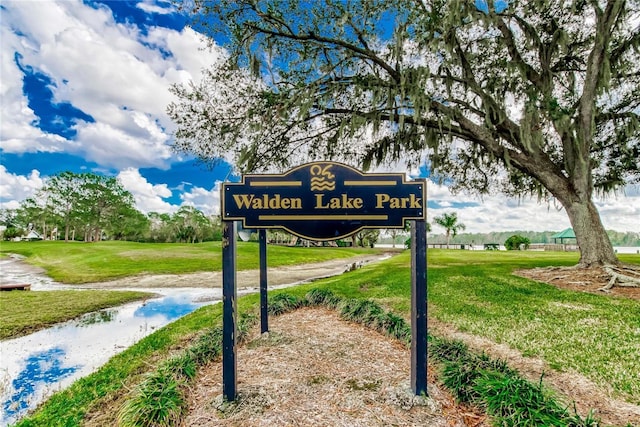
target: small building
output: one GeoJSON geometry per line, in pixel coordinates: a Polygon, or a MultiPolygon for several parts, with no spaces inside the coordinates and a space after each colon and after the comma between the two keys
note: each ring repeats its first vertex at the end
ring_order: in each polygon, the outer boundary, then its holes
{"type": "Polygon", "coordinates": [[[43,238],[39,233],[34,230],[30,230],[28,234],[21,239],[30,241],[37,240],[43,240],[43,238]]]}
{"type": "Polygon", "coordinates": [[[554,243],[558,243],[558,239],[560,244],[570,243],[572,244],[576,244],[577,242],[575,234],[573,229],[572,228],[568,228],[564,230],[551,236],[554,240],[554,243]],[[565,240],[569,240],[569,242],[565,242],[565,240]]]}

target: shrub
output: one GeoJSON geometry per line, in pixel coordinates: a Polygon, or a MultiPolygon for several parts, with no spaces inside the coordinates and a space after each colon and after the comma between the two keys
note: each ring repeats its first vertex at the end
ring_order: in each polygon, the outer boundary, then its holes
{"type": "Polygon", "coordinates": [[[513,235],[505,241],[504,245],[507,250],[520,250],[523,246],[525,250],[530,246],[530,241],[528,238],[518,235],[513,235]]]}

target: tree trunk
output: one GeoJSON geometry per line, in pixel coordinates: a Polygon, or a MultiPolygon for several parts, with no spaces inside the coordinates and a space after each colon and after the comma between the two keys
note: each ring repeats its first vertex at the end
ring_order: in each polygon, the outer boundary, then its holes
{"type": "Polygon", "coordinates": [[[611,243],[607,235],[598,212],[592,200],[578,200],[574,198],[570,203],[563,203],[567,212],[575,234],[581,255],[579,265],[581,267],[600,266],[606,264],[619,264],[611,243]]]}

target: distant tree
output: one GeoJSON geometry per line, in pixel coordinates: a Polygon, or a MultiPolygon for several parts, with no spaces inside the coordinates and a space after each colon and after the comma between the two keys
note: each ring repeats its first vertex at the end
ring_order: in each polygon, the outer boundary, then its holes
{"type": "Polygon", "coordinates": [[[441,216],[437,216],[434,218],[434,222],[442,227],[446,229],[447,246],[449,246],[451,236],[455,237],[458,233],[459,230],[463,230],[467,227],[463,224],[458,222],[457,213],[453,212],[451,213],[445,213],[441,216]]]}
{"type": "Polygon", "coordinates": [[[80,201],[80,191],[83,180],[83,175],[74,173],[69,171],[65,171],[49,178],[43,189],[39,191],[39,195],[46,197],[52,210],[61,220],[64,230],[64,237],[65,241],[69,241],[69,233],[76,216],[78,213],[77,208],[80,201]]]}
{"type": "Polygon", "coordinates": [[[132,194],[125,189],[116,177],[107,177],[91,173],[79,174],[81,180],[77,210],[79,219],[84,225],[84,241],[102,241],[103,231],[111,227],[115,228],[121,219],[119,213],[127,209],[134,209],[135,203],[132,194]]]}
{"type": "Polygon", "coordinates": [[[205,234],[204,240],[221,241],[222,239],[222,223],[220,215],[212,215],[208,217],[209,221],[210,227],[207,234],[205,234]]]}
{"type": "Polygon", "coordinates": [[[456,187],[484,193],[498,189],[512,195],[533,195],[545,200],[552,197],[564,206],[578,240],[581,267],[618,263],[593,200],[594,194],[610,192],[640,180],[640,116],[639,5],[637,0],[568,1],[564,0],[452,1],[382,0],[328,1],[232,0],[179,2],[193,14],[194,24],[214,41],[224,40],[229,62],[207,71],[199,83],[174,87],[178,99],[167,111],[177,125],[175,148],[210,162],[231,156],[242,171],[285,168],[306,159],[332,158],[367,167],[376,163],[401,161],[414,166],[428,156],[432,175],[453,183],[456,187]]]}
{"type": "Polygon", "coordinates": [[[404,229],[399,229],[393,228],[391,229],[387,229],[387,233],[391,239],[392,241],[392,247],[395,248],[396,244],[396,239],[399,235],[404,234],[404,229]]]}
{"type": "Polygon", "coordinates": [[[22,224],[25,230],[33,230],[37,231],[43,236],[47,236],[47,230],[52,230],[55,226],[58,218],[52,212],[50,204],[48,203],[49,199],[47,195],[42,195],[38,194],[34,197],[28,198],[21,202],[19,209],[17,211],[16,220],[22,224]]]}
{"type": "Polygon", "coordinates": [[[5,240],[11,240],[17,237],[21,237],[25,234],[23,229],[17,227],[11,226],[5,229],[2,233],[2,238],[5,240]]]}
{"type": "Polygon", "coordinates": [[[172,217],[172,222],[174,225],[177,240],[187,242],[194,243],[197,241],[202,241],[204,236],[208,229],[211,229],[211,224],[209,219],[205,216],[203,212],[192,206],[181,206],[177,212],[172,217]]]}
{"type": "Polygon", "coordinates": [[[128,205],[121,205],[114,214],[115,221],[109,221],[105,230],[110,237],[116,240],[140,241],[149,235],[150,225],[150,221],[148,217],[133,207],[128,205]]]}
{"type": "MultiPolygon", "coordinates": [[[[411,232],[411,222],[406,220],[404,230],[407,232],[411,232]]],[[[411,248],[411,237],[410,237],[405,240],[404,245],[405,248],[411,248]]],[[[430,222],[426,222],[426,233],[428,233],[432,231],[430,222]]]]}
{"type": "Polygon", "coordinates": [[[507,250],[520,250],[523,246],[525,250],[528,248],[531,242],[528,238],[518,235],[512,235],[505,241],[504,245],[507,250]]]}
{"type": "Polygon", "coordinates": [[[92,241],[101,240],[103,231],[107,230],[115,235],[122,235],[122,228],[126,223],[125,218],[135,215],[135,205],[133,197],[116,178],[104,176],[92,173],[74,173],[66,171],[49,178],[35,196],[22,202],[19,215],[29,219],[34,223],[41,223],[42,235],[47,237],[47,229],[51,230],[55,227],[64,228],[65,232],[65,241],[69,241],[69,234],[73,229],[75,239],[75,228],[83,231],[85,241],[92,241]]]}
{"type": "Polygon", "coordinates": [[[147,214],[150,223],[149,228],[149,239],[154,242],[169,242],[174,240],[174,231],[171,219],[171,215],[167,213],[151,212],[147,214]]]}
{"type": "Polygon", "coordinates": [[[377,242],[379,238],[380,233],[380,229],[363,229],[353,235],[354,246],[367,247],[373,247],[377,242]]]}
{"type": "Polygon", "coordinates": [[[8,228],[11,227],[15,227],[17,224],[17,213],[15,209],[0,208],[0,224],[8,228]]]}

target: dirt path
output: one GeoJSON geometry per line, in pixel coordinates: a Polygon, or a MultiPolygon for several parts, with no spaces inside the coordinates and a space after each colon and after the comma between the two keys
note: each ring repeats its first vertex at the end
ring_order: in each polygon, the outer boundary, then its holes
{"type": "MultiPolygon", "coordinates": [[[[111,281],[84,284],[79,286],[83,288],[100,289],[129,288],[166,288],[195,287],[200,288],[221,287],[222,281],[222,271],[204,272],[185,274],[146,275],[132,276],[111,281]]],[[[339,274],[354,266],[359,266],[382,259],[381,255],[363,255],[349,258],[336,259],[319,263],[285,266],[269,268],[267,273],[269,286],[272,288],[278,286],[294,284],[339,274]]],[[[246,270],[237,272],[237,285],[239,289],[254,288],[259,288],[259,270],[246,270]]]]}

